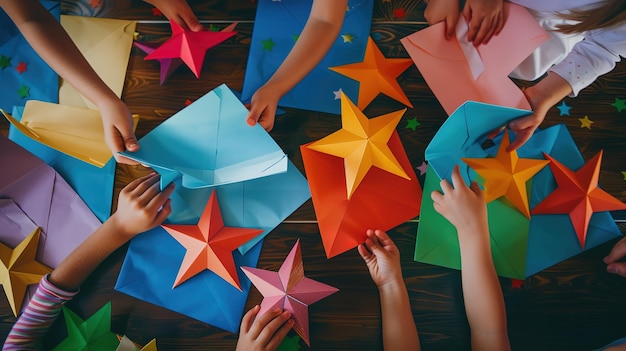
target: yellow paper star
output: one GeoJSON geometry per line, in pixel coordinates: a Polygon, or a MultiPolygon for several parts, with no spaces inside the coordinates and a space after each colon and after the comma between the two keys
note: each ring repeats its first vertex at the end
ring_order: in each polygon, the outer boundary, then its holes
{"type": "Polygon", "coordinates": [[[344,164],[346,179],[347,197],[350,198],[371,167],[374,166],[406,179],[410,179],[387,144],[406,109],[369,119],[354,105],[346,95],[341,92],[342,128],[324,138],[312,143],[308,147],[313,150],[339,157],[344,158],[344,164]]]}
{"type": "Polygon", "coordinates": [[[401,74],[414,63],[412,60],[407,58],[386,58],[370,37],[367,44],[363,61],[361,62],[332,67],[329,67],[329,69],[359,82],[358,108],[362,110],[374,100],[376,96],[382,93],[410,107],[413,107],[401,88],[396,79],[401,74]]]}
{"type": "Polygon", "coordinates": [[[591,124],[595,123],[587,117],[589,116],[584,116],[584,118],[580,118],[578,119],[581,123],[581,128],[584,128],[591,129],[591,124]]]}
{"type": "Polygon", "coordinates": [[[28,285],[37,284],[41,280],[42,276],[51,272],[51,269],[35,260],[35,256],[37,251],[40,235],[40,228],[36,228],[33,232],[26,237],[22,242],[13,249],[0,243],[0,282],[3,287],[10,305],[15,316],[19,314],[28,285]]]}
{"type": "Polygon", "coordinates": [[[516,151],[509,152],[505,150],[509,144],[509,139],[508,132],[505,132],[497,154],[495,158],[463,158],[461,159],[485,179],[484,183],[486,203],[488,203],[503,196],[509,200],[518,210],[529,219],[530,215],[526,185],[527,181],[550,162],[546,160],[537,160],[533,159],[519,158],[516,151]]]}
{"type": "Polygon", "coordinates": [[[354,36],[349,33],[346,33],[341,35],[344,43],[352,43],[354,38],[354,36]]]}

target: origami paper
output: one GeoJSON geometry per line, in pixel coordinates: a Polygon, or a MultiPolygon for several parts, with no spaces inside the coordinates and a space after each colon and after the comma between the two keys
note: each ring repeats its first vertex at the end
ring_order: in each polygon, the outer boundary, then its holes
{"type": "Polygon", "coordinates": [[[212,271],[238,289],[241,289],[233,259],[232,252],[240,246],[263,232],[261,229],[228,227],[224,224],[215,192],[213,192],[197,225],[163,224],[163,228],[186,249],[186,253],[175,281],[174,288],[195,275],[207,269],[212,271]]]}
{"type": "Polygon", "coordinates": [[[237,34],[233,27],[229,27],[225,30],[220,32],[205,30],[194,32],[190,30],[185,30],[173,20],[170,20],[170,25],[172,29],[172,36],[164,43],[146,56],[144,60],[159,59],[175,59],[179,58],[190,68],[198,79],[200,74],[207,50],[216,46],[237,34]]]}
{"type": "MultiPolygon", "coordinates": [[[[136,21],[61,15],[61,24],[96,73],[117,96],[121,97],[136,25],[136,21]]],[[[59,104],[92,109],[97,109],[95,105],[81,94],[65,80],[61,80],[59,91],[59,104]]]]}
{"type": "MultiPolygon", "coordinates": [[[[340,33],[325,56],[315,68],[279,100],[279,106],[339,114],[340,110],[340,102],[335,100],[333,92],[340,88],[356,102],[359,86],[358,82],[328,70],[331,67],[362,61],[370,31],[374,0],[348,0],[348,6],[340,33]],[[353,39],[349,42],[345,42],[341,34],[350,34],[353,39]]],[[[281,1],[259,0],[257,7],[242,93],[244,102],[249,102],[256,91],[270,79],[291,51],[308,18],[312,5],[312,1],[285,0],[281,1]],[[269,50],[265,48],[263,43],[269,39],[274,45],[269,50]]]]}
{"type": "MultiPolygon", "coordinates": [[[[485,70],[475,79],[460,42],[467,41],[466,37],[459,38],[454,37],[450,40],[444,39],[445,23],[441,22],[401,39],[403,45],[415,63],[420,72],[448,115],[450,115],[467,100],[523,109],[531,109],[522,91],[508,78],[509,74],[540,45],[550,37],[524,7],[510,3],[504,3],[503,10],[507,19],[502,31],[491,39],[488,44],[479,45],[476,49],[485,70]],[[521,32],[518,28],[525,28],[521,32]]],[[[467,25],[462,16],[459,21],[467,25]]]]}
{"type": "MultiPolygon", "coordinates": [[[[102,167],[113,157],[104,140],[104,129],[99,111],[32,100],[26,103],[21,120],[17,120],[4,111],[0,111],[9,122],[23,134],[30,138],[61,152],[98,167],[102,167]]],[[[135,129],[138,122],[138,115],[133,115],[134,122],[133,129],[135,129]]]]}
{"type": "MultiPolygon", "coordinates": [[[[9,132],[9,138],[54,168],[59,174],[80,197],[88,207],[87,212],[92,211],[100,221],[104,221],[109,217],[111,212],[113,191],[115,170],[116,163],[114,159],[109,160],[102,168],[92,165],[60,152],[29,138],[20,132],[12,125],[10,125],[9,132]],[[93,185],[98,183],[98,187],[93,185]]],[[[16,120],[21,120],[24,107],[14,107],[12,115],[16,120]]],[[[90,220],[94,217],[90,216],[86,220],[90,220]]],[[[22,155],[27,152],[21,151],[22,155]]],[[[53,173],[53,169],[49,170],[53,173]]]]}
{"type": "Polygon", "coordinates": [[[410,180],[410,178],[399,163],[387,144],[405,110],[398,111],[381,116],[369,119],[342,93],[342,129],[308,145],[310,149],[345,159],[344,164],[347,187],[347,195],[348,201],[352,195],[370,169],[375,166],[385,171],[410,180]]]}
{"type": "Polygon", "coordinates": [[[147,344],[143,347],[139,346],[133,342],[125,335],[122,337],[117,336],[119,340],[119,344],[115,351],[157,351],[156,339],[153,339],[147,344]]]}
{"type": "Polygon", "coordinates": [[[413,107],[396,80],[396,78],[412,65],[411,59],[401,58],[385,58],[381,51],[376,45],[372,38],[369,37],[363,61],[339,66],[329,67],[329,69],[352,79],[359,81],[358,108],[363,109],[373,101],[375,97],[382,93],[410,107],[413,107]]]}
{"type": "Polygon", "coordinates": [[[163,187],[175,179],[182,176],[182,186],[188,188],[196,188],[220,185],[262,177],[286,171],[287,165],[287,157],[277,144],[260,125],[248,126],[246,122],[248,111],[226,85],[221,85],[194,102],[168,119],[139,140],[140,150],[136,152],[122,152],[121,154],[151,167],[161,174],[161,180],[163,187]]]}
{"type": "Polygon", "coordinates": [[[505,197],[516,208],[529,219],[530,217],[528,195],[526,183],[529,180],[545,166],[549,163],[549,161],[524,158],[520,158],[515,151],[506,151],[510,143],[508,133],[505,133],[499,146],[497,154],[495,158],[461,158],[467,164],[484,179],[485,199],[487,203],[501,197],[505,197]]]}
{"type": "Polygon", "coordinates": [[[429,143],[425,151],[425,158],[440,179],[446,179],[451,183],[451,172],[455,165],[459,165],[460,172],[467,184],[469,184],[469,180],[474,178],[474,174],[465,163],[461,161],[461,157],[474,158],[484,158],[487,154],[480,145],[486,140],[489,133],[515,119],[531,114],[531,111],[516,109],[469,101],[459,107],[443,124],[429,143]]]}
{"type": "Polygon", "coordinates": [[[298,240],[277,272],[249,267],[240,267],[263,296],[258,316],[277,307],[289,311],[294,322],[293,328],[309,347],[310,341],[308,315],[308,306],[335,293],[340,290],[333,287],[305,277],[300,246],[298,240]]]}
{"type": "Polygon", "coordinates": [[[110,331],[111,325],[111,302],[108,302],[90,317],[85,321],[65,306],[63,308],[63,314],[65,319],[68,336],[52,350],[54,351],[73,350],[79,351],[98,350],[115,350],[120,343],[115,334],[110,331]]]}
{"type": "Polygon", "coordinates": [[[39,282],[44,275],[50,273],[51,269],[37,261],[35,257],[38,247],[40,235],[40,228],[37,227],[30,235],[14,248],[5,245],[0,242],[0,280],[14,315],[17,316],[22,306],[22,302],[26,294],[27,286],[39,283],[39,282]]]}
{"type": "Polygon", "coordinates": [[[592,214],[596,212],[626,209],[625,204],[598,187],[598,183],[602,150],[577,171],[571,170],[544,152],[546,159],[550,160],[550,167],[557,183],[558,187],[533,209],[532,214],[568,214],[582,248],[586,247],[585,242],[592,214]]]}
{"type": "MultiPolygon", "coordinates": [[[[208,324],[234,333],[238,331],[250,287],[250,281],[240,272],[241,291],[230,284],[213,272],[206,270],[193,277],[176,288],[172,289],[180,263],[186,251],[162,227],[157,227],[132,239],[115,286],[116,290],[142,300],[182,314],[208,324]]],[[[244,255],[234,251],[233,255],[236,266],[256,266],[263,243],[259,242],[244,255]]]]}
{"type": "MultiPolygon", "coordinates": [[[[315,212],[327,257],[330,258],[349,250],[366,240],[366,229],[373,228],[387,230],[417,216],[420,210],[421,189],[414,171],[407,157],[397,133],[394,128],[403,111],[397,113],[391,132],[376,142],[378,150],[370,155],[365,154],[363,158],[371,157],[371,160],[384,160],[395,167],[395,174],[377,167],[372,167],[363,174],[356,190],[350,192],[350,181],[346,180],[347,168],[349,164],[341,158],[324,152],[315,151],[314,143],[302,145],[300,148],[307,177],[309,181],[315,212]],[[396,174],[402,171],[405,177],[396,174]],[[393,157],[396,162],[388,162],[393,157]]],[[[393,113],[388,115],[369,120],[370,126],[369,132],[388,123],[385,119],[393,120],[393,113]]],[[[346,114],[357,113],[353,106],[347,98],[343,102],[347,107],[346,114]]],[[[344,121],[344,128],[349,127],[357,131],[358,123],[344,121]]]]}
{"type": "MultiPolygon", "coordinates": [[[[179,67],[184,63],[180,58],[164,58],[162,59],[158,59],[160,66],[160,85],[163,85],[166,79],[179,67]]],[[[159,44],[155,43],[141,43],[136,41],[132,44],[145,53],[150,54],[157,48],[159,44]]]]}
{"type": "MultiPolygon", "coordinates": [[[[0,92],[0,109],[11,111],[15,105],[22,106],[26,100],[31,99],[53,102],[58,101],[58,76],[32,48],[6,13],[0,9],[0,55],[0,92]],[[23,85],[29,87],[29,95],[27,99],[21,98],[16,91],[23,85]],[[22,63],[26,66],[24,71],[22,63]]],[[[56,1],[39,1],[58,22],[60,14],[60,4],[56,1]]]]}

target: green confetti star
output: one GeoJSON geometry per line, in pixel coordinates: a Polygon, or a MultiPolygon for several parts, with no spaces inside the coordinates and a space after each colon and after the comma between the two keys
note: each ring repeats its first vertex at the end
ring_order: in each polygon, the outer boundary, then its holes
{"type": "Polygon", "coordinates": [[[285,337],[277,349],[277,351],[296,351],[300,349],[300,347],[299,343],[300,339],[298,335],[294,335],[296,336],[289,337],[289,336],[285,337]]]}
{"type": "Polygon", "coordinates": [[[30,88],[27,86],[23,84],[22,84],[20,88],[17,91],[17,92],[22,99],[23,99],[30,96],[30,88]]]}
{"type": "Polygon", "coordinates": [[[420,124],[417,120],[417,118],[407,119],[407,124],[405,127],[405,129],[412,129],[412,131],[415,131],[417,126],[421,125],[420,124]]]}
{"type": "Polygon", "coordinates": [[[4,55],[0,55],[0,68],[3,70],[8,67],[11,66],[11,57],[8,57],[4,55]]]}
{"type": "Polygon", "coordinates": [[[219,27],[213,24],[210,24],[209,27],[209,31],[211,31],[215,32],[219,31],[219,27]]]}
{"type": "Polygon", "coordinates": [[[272,51],[273,47],[276,45],[271,38],[267,38],[269,39],[263,40],[261,41],[262,47],[263,50],[272,51]]]}
{"type": "Polygon", "coordinates": [[[300,34],[295,34],[297,35],[293,35],[292,38],[295,43],[299,38],[300,34]]]}
{"type": "Polygon", "coordinates": [[[615,102],[610,105],[614,106],[617,110],[617,112],[622,112],[622,110],[626,109],[626,99],[623,99],[615,98],[615,102]]]}

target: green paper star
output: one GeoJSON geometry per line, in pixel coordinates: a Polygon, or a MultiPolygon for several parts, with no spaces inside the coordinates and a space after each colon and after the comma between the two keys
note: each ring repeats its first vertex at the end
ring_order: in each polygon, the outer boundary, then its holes
{"type": "Polygon", "coordinates": [[[30,88],[27,86],[23,84],[22,84],[18,90],[17,91],[17,92],[22,99],[23,99],[30,96],[30,88]]]}
{"type": "Polygon", "coordinates": [[[417,120],[417,118],[407,119],[407,124],[405,127],[405,129],[412,129],[412,131],[415,131],[417,126],[421,125],[420,124],[417,120]]]}
{"type": "Polygon", "coordinates": [[[11,66],[11,57],[8,57],[4,55],[0,55],[0,68],[3,70],[8,67],[11,66]]]}
{"type": "Polygon", "coordinates": [[[63,306],[63,311],[65,319],[68,336],[52,350],[54,351],[69,350],[85,351],[88,350],[115,350],[120,343],[116,335],[110,331],[111,317],[111,302],[108,303],[86,320],[81,319],[74,312],[63,306]]]}
{"type": "Polygon", "coordinates": [[[623,99],[615,98],[615,102],[612,104],[611,105],[615,107],[617,110],[617,112],[622,112],[622,110],[626,109],[626,99],[623,99]]]}
{"type": "Polygon", "coordinates": [[[261,42],[263,51],[264,50],[271,51],[276,44],[275,44],[271,38],[267,38],[269,39],[263,40],[261,42]]]}
{"type": "Polygon", "coordinates": [[[296,351],[300,349],[300,343],[299,345],[300,337],[297,335],[291,337],[286,336],[278,347],[276,351],[291,351],[296,350],[296,351]]]}
{"type": "Polygon", "coordinates": [[[624,178],[625,181],[626,179],[626,171],[621,171],[622,174],[624,178]]]}

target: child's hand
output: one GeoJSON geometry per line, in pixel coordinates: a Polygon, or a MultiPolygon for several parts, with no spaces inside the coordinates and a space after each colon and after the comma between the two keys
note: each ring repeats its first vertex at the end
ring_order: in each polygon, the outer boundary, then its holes
{"type": "Polygon", "coordinates": [[[143,0],[146,2],[156,7],[169,19],[174,21],[184,29],[196,32],[200,31],[204,28],[199,22],[197,18],[185,0],[143,0]]]}
{"type": "Polygon", "coordinates": [[[131,238],[138,234],[148,230],[162,223],[171,212],[170,202],[169,197],[175,188],[173,183],[162,191],[159,190],[159,184],[160,176],[157,174],[151,174],[134,180],[122,189],[119,195],[117,210],[110,218],[113,222],[120,234],[131,238]]]}
{"type": "Polygon", "coordinates": [[[469,29],[468,34],[468,41],[473,42],[475,46],[488,43],[492,36],[499,34],[503,27],[505,22],[503,11],[503,0],[467,0],[462,13],[468,22],[469,29]]]}
{"type": "Polygon", "coordinates": [[[105,143],[112,153],[117,162],[128,164],[137,164],[137,162],[124,157],[117,153],[126,150],[133,152],[138,150],[139,146],[133,131],[133,122],[131,114],[128,108],[120,99],[117,98],[98,105],[102,120],[104,131],[105,143]]]}
{"type": "Polygon", "coordinates": [[[287,311],[283,311],[279,308],[269,311],[255,319],[260,309],[260,305],[256,305],[244,315],[240,327],[240,333],[236,348],[236,351],[263,351],[276,350],[295,322],[291,318],[291,314],[287,311]]]}
{"type": "Polygon", "coordinates": [[[393,284],[404,284],[402,276],[399,251],[394,243],[391,239],[384,231],[368,229],[366,233],[368,237],[365,243],[358,246],[358,251],[364,260],[369,270],[371,277],[379,289],[384,288],[393,284]]]}
{"type": "Polygon", "coordinates": [[[488,232],[487,212],[484,195],[477,182],[472,182],[471,186],[467,187],[460,173],[458,164],[453,168],[452,177],[453,187],[444,179],[440,183],[443,194],[438,191],[433,191],[430,196],[434,202],[434,209],[456,227],[457,231],[481,233],[488,232]]]}
{"type": "Polygon", "coordinates": [[[457,23],[460,13],[459,4],[459,0],[430,0],[427,4],[427,6],[424,12],[424,16],[430,26],[431,25],[444,21],[446,22],[445,37],[447,41],[454,37],[457,23]]]}
{"type": "Polygon", "coordinates": [[[603,260],[607,265],[607,271],[611,273],[626,277],[626,262],[618,262],[626,256],[626,238],[623,238],[613,247],[608,256],[606,256],[603,260]]]}
{"type": "Polygon", "coordinates": [[[271,86],[264,85],[255,92],[251,99],[249,113],[246,121],[248,125],[253,126],[258,122],[267,132],[271,131],[273,127],[275,119],[275,114],[280,96],[275,92],[271,86]]]}

